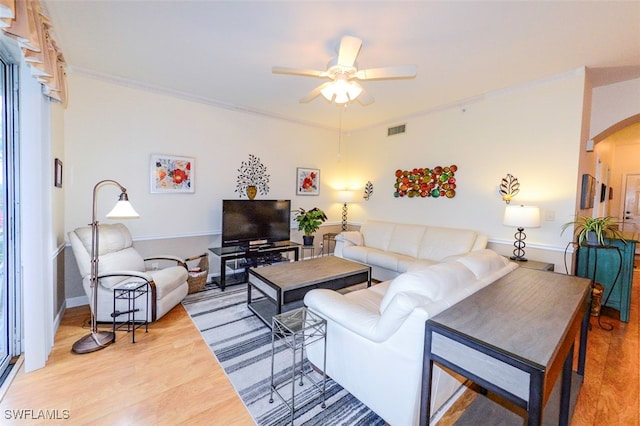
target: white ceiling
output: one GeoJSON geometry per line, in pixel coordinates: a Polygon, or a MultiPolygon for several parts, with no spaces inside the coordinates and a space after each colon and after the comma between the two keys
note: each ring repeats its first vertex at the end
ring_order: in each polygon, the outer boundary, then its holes
{"type": "Polygon", "coordinates": [[[365,107],[356,102],[344,110],[342,129],[357,129],[379,124],[396,124],[411,116],[449,105],[455,105],[490,92],[572,71],[583,66],[596,69],[594,75],[596,85],[640,77],[640,1],[497,1],[351,1],[295,1],[77,0],[44,0],[58,42],[69,65],[69,72],[89,74],[141,85],[231,108],[252,111],[331,128],[338,128],[342,108],[330,104],[320,97],[305,105],[297,101],[325,80],[312,77],[271,74],[272,65],[323,70],[336,52],[342,35],[353,35],[364,41],[357,61],[360,69],[405,64],[418,64],[417,78],[405,80],[363,81],[362,85],[376,101],[365,107]]]}

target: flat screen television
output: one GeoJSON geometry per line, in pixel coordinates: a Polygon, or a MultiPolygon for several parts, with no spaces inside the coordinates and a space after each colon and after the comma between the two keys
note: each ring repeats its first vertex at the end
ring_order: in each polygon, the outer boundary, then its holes
{"type": "Polygon", "coordinates": [[[222,213],[222,246],[239,246],[248,247],[272,244],[278,242],[290,240],[291,216],[291,200],[223,200],[222,213]]]}

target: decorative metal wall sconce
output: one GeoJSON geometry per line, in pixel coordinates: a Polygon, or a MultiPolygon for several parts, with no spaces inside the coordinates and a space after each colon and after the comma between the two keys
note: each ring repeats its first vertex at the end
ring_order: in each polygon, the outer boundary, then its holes
{"type": "Polygon", "coordinates": [[[517,179],[512,174],[507,174],[505,178],[502,178],[501,184],[498,192],[502,195],[502,200],[509,204],[513,197],[518,194],[520,185],[517,179]]]}
{"type": "Polygon", "coordinates": [[[366,201],[368,201],[373,192],[373,185],[371,181],[368,181],[365,185],[363,199],[366,201]]]}

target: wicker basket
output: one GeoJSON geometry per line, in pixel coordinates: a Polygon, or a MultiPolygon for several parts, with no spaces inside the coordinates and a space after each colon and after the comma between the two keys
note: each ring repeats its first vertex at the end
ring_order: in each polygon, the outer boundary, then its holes
{"type": "Polygon", "coordinates": [[[200,259],[196,267],[194,268],[190,268],[187,279],[189,288],[188,293],[190,294],[196,292],[202,291],[206,284],[208,275],[209,267],[208,255],[206,253],[201,255],[186,259],[187,262],[193,260],[200,259]]]}

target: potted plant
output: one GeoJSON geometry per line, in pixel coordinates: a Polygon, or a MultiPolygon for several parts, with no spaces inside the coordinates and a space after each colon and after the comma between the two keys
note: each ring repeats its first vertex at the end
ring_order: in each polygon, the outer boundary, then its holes
{"type": "Polygon", "coordinates": [[[327,216],[320,208],[315,207],[307,211],[305,211],[302,207],[295,211],[295,219],[298,224],[298,230],[304,232],[303,241],[303,245],[313,245],[314,234],[319,228],[322,223],[327,220],[327,216]]]}
{"type": "Polygon", "coordinates": [[[246,194],[252,201],[255,197],[258,191],[263,195],[265,195],[269,192],[269,188],[268,184],[270,175],[266,174],[267,169],[265,165],[261,163],[260,159],[250,153],[249,160],[241,163],[241,166],[238,170],[239,174],[237,178],[237,186],[235,191],[241,196],[246,194]]]}
{"type": "Polygon", "coordinates": [[[569,227],[574,226],[574,232],[578,245],[605,245],[605,238],[618,238],[624,241],[621,233],[618,227],[619,223],[617,219],[611,216],[601,217],[595,217],[582,216],[573,221],[566,223],[562,226],[562,233],[569,227]]]}

